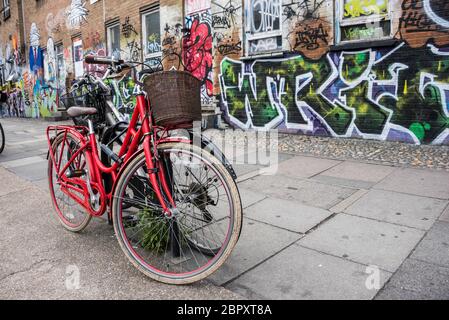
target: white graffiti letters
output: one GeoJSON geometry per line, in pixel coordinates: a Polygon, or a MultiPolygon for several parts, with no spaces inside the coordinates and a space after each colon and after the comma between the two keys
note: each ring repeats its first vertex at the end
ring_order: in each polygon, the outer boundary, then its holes
{"type": "Polygon", "coordinates": [[[268,32],[278,30],[280,29],[281,9],[281,0],[252,0],[250,5],[251,25],[251,31],[254,33],[268,32]]]}

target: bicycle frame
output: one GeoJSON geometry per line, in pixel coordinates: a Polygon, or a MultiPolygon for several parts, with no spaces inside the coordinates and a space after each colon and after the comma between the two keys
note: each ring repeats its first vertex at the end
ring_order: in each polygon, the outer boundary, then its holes
{"type": "MultiPolygon", "coordinates": [[[[172,216],[172,211],[176,206],[167,183],[165,172],[161,162],[158,158],[157,150],[158,144],[168,142],[191,143],[191,140],[180,138],[170,138],[167,134],[169,129],[153,125],[150,102],[142,94],[137,96],[137,102],[125,138],[118,155],[120,160],[109,167],[105,166],[99,158],[98,146],[92,123],[89,121],[89,128],[78,126],[48,126],[47,131],[47,137],[49,145],[49,155],[52,160],[54,168],[57,173],[57,183],[61,185],[61,190],[80,204],[93,216],[102,216],[112,202],[112,197],[116,183],[124,167],[141,152],[145,152],[149,181],[164,212],[168,216],[172,216]],[[55,136],[64,135],[61,151],[58,159],[62,159],[63,154],[69,132],[79,140],[79,148],[71,157],[65,166],[60,169],[60,163],[56,162],[52,144],[53,140],[50,136],[54,130],[55,136]],[[88,168],[88,180],[67,177],[67,171],[71,165],[82,152],[85,154],[88,168]],[[102,179],[102,173],[112,176],[113,188],[107,195],[102,179]],[[93,194],[88,189],[97,191],[100,197],[100,207],[96,209],[92,208],[91,202],[93,194]],[[83,200],[69,190],[73,190],[84,195],[83,200]],[[143,149],[139,149],[139,145],[143,145],[143,149]],[[139,120],[142,125],[138,126],[139,120]]],[[[109,219],[112,214],[109,210],[109,219]]]]}

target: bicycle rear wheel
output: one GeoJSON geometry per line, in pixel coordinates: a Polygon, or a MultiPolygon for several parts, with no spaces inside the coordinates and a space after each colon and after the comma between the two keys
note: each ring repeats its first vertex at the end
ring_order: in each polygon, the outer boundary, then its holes
{"type": "MultiPolygon", "coordinates": [[[[49,188],[54,208],[61,223],[66,229],[72,232],[79,232],[85,229],[91,220],[92,217],[82,206],[61,190],[61,187],[58,183],[58,174],[53,163],[52,157],[49,157],[48,164],[48,174],[49,188]]],[[[67,133],[66,139],[64,139],[64,134],[61,134],[56,137],[52,145],[54,157],[57,164],[62,168],[68,163],[79,147],[79,140],[70,133],[67,133]]],[[[69,170],[76,171],[87,170],[86,158],[82,151],[74,160],[69,167],[69,170]]]]}
{"type": "Polygon", "coordinates": [[[226,169],[215,157],[197,147],[188,144],[166,143],[158,146],[159,157],[163,163],[167,180],[177,207],[171,217],[166,216],[155,196],[153,187],[149,182],[145,156],[143,152],[127,165],[118,181],[113,195],[112,210],[115,231],[120,245],[127,257],[138,269],[151,278],[168,284],[186,284],[195,282],[205,278],[217,270],[224,263],[231,253],[239,238],[242,221],[242,209],[240,197],[235,182],[226,169]]]}
{"type": "Polygon", "coordinates": [[[3,128],[1,124],[0,125],[0,153],[2,153],[4,149],[5,143],[5,136],[3,128]]]}

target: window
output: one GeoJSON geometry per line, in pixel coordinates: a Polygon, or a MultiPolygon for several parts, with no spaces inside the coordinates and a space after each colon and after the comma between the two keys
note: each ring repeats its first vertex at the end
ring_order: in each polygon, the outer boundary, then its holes
{"type": "Polygon", "coordinates": [[[120,24],[121,23],[117,22],[107,27],[107,47],[108,55],[110,56],[114,56],[115,58],[119,58],[120,56],[120,24]]]}
{"type": "Polygon", "coordinates": [[[83,43],[81,38],[76,37],[72,39],[72,50],[73,56],[74,70],[75,78],[79,78],[79,77],[83,76],[84,70],[84,60],[83,43]]]}
{"type": "Polygon", "coordinates": [[[145,62],[151,66],[157,68],[161,67],[160,63],[162,55],[161,37],[160,26],[160,14],[159,9],[153,9],[153,10],[146,12],[142,14],[143,41],[144,53],[145,62]]]}
{"type": "Polygon", "coordinates": [[[282,0],[263,1],[259,0],[247,0],[246,31],[246,51],[248,55],[254,55],[283,50],[282,49],[282,0]]]}
{"type": "Polygon", "coordinates": [[[57,78],[59,81],[60,87],[64,87],[65,85],[64,81],[65,81],[66,74],[65,70],[64,49],[62,44],[59,44],[55,46],[56,66],[57,78]]]}
{"type": "Polygon", "coordinates": [[[391,19],[390,0],[339,0],[340,7],[339,10],[339,22],[340,32],[338,32],[338,38],[339,42],[387,39],[391,37],[391,19]]]}
{"type": "Polygon", "coordinates": [[[6,20],[11,16],[10,9],[10,0],[3,0],[3,16],[4,20],[6,20]]]}

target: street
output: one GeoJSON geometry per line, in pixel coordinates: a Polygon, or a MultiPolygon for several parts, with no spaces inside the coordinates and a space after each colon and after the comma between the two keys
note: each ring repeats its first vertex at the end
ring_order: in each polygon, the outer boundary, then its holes
{"type": "MultiPolygon", "coordinates": [[[[396,164],[384,159],[382,165],[368,157],[374,153],[358,154],[357,160],[340,157],[335,153],[331,156],[322,156],[302,150],[300,155],[288,149],[288,136],[280,136],[277,172],[273,175],[265,175],[261,164],[235,163],[244,209],[244,223],[242,235],[231,257],[218,272],[202,282],[187,286],[169,286],[147,279],[130,264],[120,249],[111,226],[103,219],[94,219],[85,231],[79,234],[72,234],[60,226],[52,207],[47,185],[47,145],[44,128],[51,123],[39,120],[2,118],[1,122],[6,134],[6,147],[0,158],[0,299],[308,299],[449,299],[449,172],[446,168],[449,154],[446,147],[434,147],[440,164],[421,162],[396,164]],[[70,285],[74,274],[79,275],[79,285],[70,285]]],[[[371,142],[347,139],[348,144],[358,144],[361,150],[371,142]]],[[[383,143],[393,149],[405,145],[383,143]]],[[[315,147],[322,143],[315,137],[315,147]]]]}

